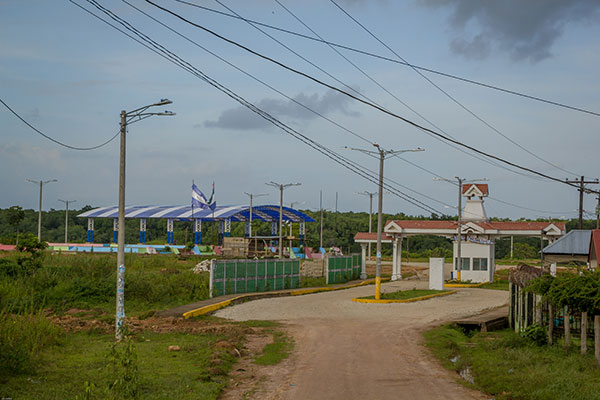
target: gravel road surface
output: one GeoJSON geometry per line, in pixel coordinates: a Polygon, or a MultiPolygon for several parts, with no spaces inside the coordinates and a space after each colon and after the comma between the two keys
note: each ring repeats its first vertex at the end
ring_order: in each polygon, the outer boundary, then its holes
{"type": "MultiPolygon", "coordinates": [[[[442,368],[422,346],[421,332],[428,327],[447,321],[479,313],[484,310],[504,305],[508,299],[508,293],[504,291],[477,289],[460,289],[458,293],[415,303],[375,304],[353,303],[352,298],[374,294],[374,285],[339,291],[308,295],[257,300],[226,308],[217,312],[216,316],[236,320],[276,320],[285,322],[296,343],[294,352],[275,381],[268,383],[265,391],[256,395],[262,399],[399,399],[430,400],[488,399],[485,395],[460,385],[455,374],[442,368]]],[[[402,281],[383,284],[382,291],[390,291],[427,288],[427,282],[402,281]]]]}

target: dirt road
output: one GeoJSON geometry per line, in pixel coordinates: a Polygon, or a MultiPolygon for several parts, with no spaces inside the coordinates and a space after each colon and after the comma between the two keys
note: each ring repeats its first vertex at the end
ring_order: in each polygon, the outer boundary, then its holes
{"type": "MultiPolygon", "coordinates": [[[[280,320],[286,323],[296,343],[292,356],[264,378],[248,397],[264,399],[406,399],[423,400],[438,399],[453,400],[489,398],[481,393],[467,389],[458,383],[455,375],[439,366],[421,345],[421,331],[429,326],[503,305],[508,299],[507,292],[477,289],[465,289],[456,294],[415,303],[395,304],[363,304],[351,302],[351,298],[372,294],[374,287],[368,286],[341,291],[295,297],[257,300],[218,311],[217,316],[238,320],[280,320]]],[[[400,289],[425,288],[426,282],[405,281],[383,284],[384,291],[392,291],[400,289]]]]}

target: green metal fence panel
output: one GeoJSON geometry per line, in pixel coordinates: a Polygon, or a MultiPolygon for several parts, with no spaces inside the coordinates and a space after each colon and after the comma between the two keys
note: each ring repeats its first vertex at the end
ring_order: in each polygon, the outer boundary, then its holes
{"type": "Polygon", "coordinates": [[[237,294],[297,288],[300,286],[300,260],[219,260],[214,263],[212,274],[212,297],[228,294],[237,294]]]}
{"type": "Polygon", "coordinates": [[[328,283],[333,284],[343,283],[360,278],[361,264],[361,256],[354,254],[349,256],[331,256],[327,258],[327,273],[328,283]]]}

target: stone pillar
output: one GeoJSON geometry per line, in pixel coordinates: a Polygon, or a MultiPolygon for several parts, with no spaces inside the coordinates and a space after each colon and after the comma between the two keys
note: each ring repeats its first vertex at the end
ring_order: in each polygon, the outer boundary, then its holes
{"type": "Polygon", "coordinates": [[[398,275],[397,274],[397,260],[398,244],[398,240],[395,236],[393,240],[392,263],[392,271],[391,280],[394,281],[399,279],[398,275]]]}
{"type": "Polygon", "coordinates": [[[94,219],[92,218],[88,218],[88,222],[87,241],[89,243],[93,243],[94,239],[94,219]]]}
{"type": "Polygon", "coordinates": [[[114,218],[113,221],[113,243],[117,243],[118,241],[118,228],[119,226],[118,222],[118,218],[114,218]]]}
{"type": "Polygon", "coordinates": [[[140,241],[139,239],[140,244],[142,244],[146,243],[146,219],[142,219],[144,218],[140,219],[140,241]]]}
{"type": "Polygon", "coordinates": [[[174,223],[173,219],[167,219],[167,244],[172,245],[174,242],[173,229],[174,231],[174,223]]]}
{"type": "Polygon", "coordinates": [[[556,276],[557,270],[557,265],[556,263],[552,263],[550,266],[550,272],[552,276],[556,276]]]}
{"type": "Polygon", "coordinates": [[[361,243],[361,270],[360,279],[364,280],[367,279],[366,268],[366,259],[367,243],[361,243]]]}

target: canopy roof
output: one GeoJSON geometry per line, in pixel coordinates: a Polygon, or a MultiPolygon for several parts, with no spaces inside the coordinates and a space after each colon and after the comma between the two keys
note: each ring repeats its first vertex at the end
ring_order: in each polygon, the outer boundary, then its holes
{"type": "Polygon", "coordinates": [[[588,256],[590,245],[590,239],[592,234],[592,230],[571,230],[564,236],[547,246],[542,250],[545,255],[553,254],[560,255],[577,255],[588,256]]]}
{"type": "MultiPolygon", "coordinates": [[[[238,205],[228,206],[217,206],[215,210],[193,208],[189,205],[185,206],[166,206],[125,206],[125,218],[131,218],[150,219],[154,218],[167,219],[186,220],[197,219],[207,221],[212,221],[229,219],[234,222],[245,221],[249,221],[250,207],[238,205]]],[[[279,205],[252,206],[253,220],[259,220],[269,222],[279,221],[279,205]]],[[[78,217],[97,218],[118,218],[118,206],[111,206],[93,209],[78,215],[78,217]]],[[[287,207],[283,207],[282,220],[288,222],[314,222],[315,220],[309,216],[297,210],[287,207]]]]}

